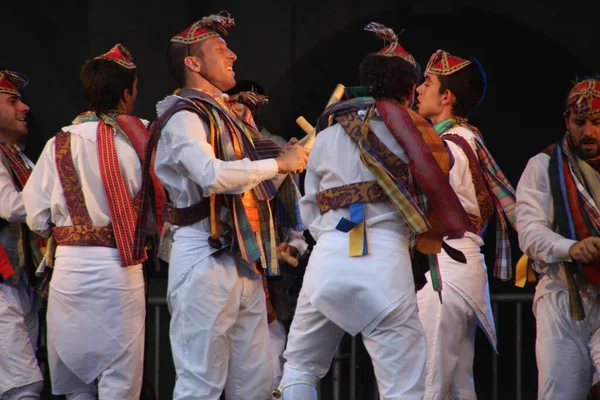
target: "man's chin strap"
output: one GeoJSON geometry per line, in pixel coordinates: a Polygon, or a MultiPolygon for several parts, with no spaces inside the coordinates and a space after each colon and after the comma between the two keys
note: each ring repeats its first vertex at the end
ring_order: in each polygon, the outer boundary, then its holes
{"type": "Polygon", "coordinates": [[[300,380],[296,380],[285,384],[280,385],[278,389],[273,390],[272,395],[275,399],[288,400],[317,400],[317,391],[315,387],[312,382],[304,381],[300,380]]]}

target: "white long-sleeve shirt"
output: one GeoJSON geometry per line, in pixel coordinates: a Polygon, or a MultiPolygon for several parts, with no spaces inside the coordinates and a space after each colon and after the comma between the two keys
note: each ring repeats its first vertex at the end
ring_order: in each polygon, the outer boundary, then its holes
{"type": "MultiPolygon", "coordinates": [[[[549,291],[566,290],[567,286],[565,278],[560,268],[560,263],[572,261],[569,255],[569,249],[576,241],[564,237],[555,231],[556,227],[554,220],[554,208],[548,171],[550,156],[544,153],[540,153],[530,159],[518,183],[516,192],[517,198],[516,211],[518,235],[520,248],[527,256],[536,261],[535,269],[544,275],[536,287],[536,297],[549,291]]],[[[580,290],[595,292],[600,292],[600,287],[593,287],[578,273],[577,280],[580,290]]]]}
{"type": "MultiPolygon", "coordinates": [[[[17,246],[18,229],[17,225],[11,223],[24,223],[26,220],[26,211],[24,205],[23,196],[21,192],[17,190],[13,181],[12,173],[5,165],[4,155],[0,151],[0,218],[10,222],[0,232],[0,243],[5,250],[13,266],[22,267],[22,265],[18,265],[19,261],[17,246]]],[[[23,153],[19,153],[21,157],[31,169],[34,165],[23,153]]]]}
{"type": "Polygon", "coordinates": [[[475,188],[472,181],[472,175],[470,171],[468,158],[459,146],[453,142],[444,139],[446,135],[457,135],[461,137],[468,143],[477,158],[477,152],[475,142],[476,139],[474,134],[466,128],[459,126],[455,126],[441,135],[441,139],[447,144],[454,158],[454,163],[450,172],[450,184],[456,193],[462,205],[467,213],[479,216],[481,215],[477,201],[475,188]]]}
{"type": "MultiPolygon", "coordinates": [[[[197,114],[189,111],[179,111],[172,116],[164,127],[157,145],[155,164],[155,171],[169,193],[171,201],[178,208],[188,207],[213,194],[240,194],[253,188],[262,181],[275,178],[278,171],[277,162],[273,159],[252,161],[248,159],[233,161],[221,161],[215,155],[212,147],[208,141],[208,127],[205,121],[201,120],[197,114]]],[[[177,96],[169,96],[164,100],[158,103],[157,108],[158,115],[162,114],[176,102],[183,99],[177,96]]]]}
{"type": "MultiPolygon", "coordinates": [[[[0,218],[7,220],[9,222],[25,222],[26,213],[21,192],[17,190],[13,182],[12,176],[12,172],[6,168],[3,161],[0,159],[0,197],[3,201],[0,201],[0,218]]],[[[22,152],[20,156],[31,169],[34,165],[22,152]]],[[[5,158],[2,153],[0,153],[0,158],[5,158]]]]}
{"type": "MultiPolygon", "coordinates": [[[[23,191],[24,201],[27,212],[27,223],[32,231],[45,236],[49,236],[51,224],[58,226],[68,226],[72,224],[56,165],[55,152],[55,138],[51,138],[47,143],[23,191]]],[[[62,131],[71,132],[71,155],[82,189],[85,201],[93,226],[103,227],[111,222],[110,214],[101,178],[98,157],[96,137],[98,122],[86,122],[80,124],[63,127],[62,131]]],[[[135,149],[122,137],[115,133],[115,146],[122,175],[127,189],[132,198],[136,195],[141,186],[141,163],[135,149]]]]}
{"type": "MultiPolygon", "coordinates": [[[[278,165],[276,159],[256,160],[245,159],[234,161],[223,161],[217,158],[211,145],[208,141],[209,128],[206,122],[193,112],[183,110],[174,114],[163,127],[156,151],[155,164],[155,172],[169,194],[171,202],[178,208],[184,208],[197,203],[204,197],[214,194],[241,194],[250,190],[263,181],[273,179],[275,184],[280,183],[282,175],[278,173],[278,165]]],[[[202,244],[195,247],[199,260],[217,251],[206,242],[210,232],[210,222],[208,217],[192,225],[183,227],[172,227],[176,241],[178,231],[197,237],[196,243],[202,244]]],[[[159,117],[180,101],[192,101],[178,96],[168,96],[156,105],[159,117]]],[[[169,287],[174,285],[190,266],[170,265],[169,287]]],[[[307,244],[297,236],[290,244],[297,248],[301,254],[306,250],[307,244]]],[[[212,94],[216,99],[224,103],[227,99],[227,94],[212,94]]],[[[221,220],[228,218],[226,209],[222,207],[221,220]]]]}
{"type": "MultiPolygon", "coordinates": [[[[318,134],[309,159],[305,180],[305,193],[300,202],[303,223],[308,227],[313,238],[317,241],[323,233],[336,231],[336,227],[342,217],[349,220],[350,214],[348,207],[328,211],[325,215],[320,213],[316,197],[318,193],[324,190],[352,183],[371,181],[376,179],[360,160],[359,151],[355,143],[345,132],[341,125],[337,124],[318,134]]],[[[408,237],[409,229],[392,203],[386,201],[365,204],[365,215],[367,228],[381,228],[395,232],[408,237]]],[[[391,135],[381,118],[374,116],[371,120],[371,128],[380,140],[396,155],[404,161],[408,160],[403,150],[391,135]]]]}

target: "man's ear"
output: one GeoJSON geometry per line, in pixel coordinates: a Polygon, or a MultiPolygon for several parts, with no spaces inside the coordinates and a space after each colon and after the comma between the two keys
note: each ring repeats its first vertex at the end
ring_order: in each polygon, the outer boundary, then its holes
{"type": "Polygon", "coordinates": [[[125,103],[129,102],[130,99],[132,95],[132,91],[128,88],[126,88],[123,93],[122,98],[125,103]]]}
{"type": "Polygon", "coordinates": [[[197,57],[190,56],[186,56],[184,60],[184,65],[189,69],[194,72],[200,73],[201,71],[201,67],[197,57]]]}
{"type": "Polygon", "coordinates": [[[442,96],[442,99],[441,104],[444,105],[448,105],[452,106],[455,102],[456,98],[454,94],[450,91],[449,90],[445,90],[442,96]]]}
{"type": "Polygon", "coordinates": [[[569,128],[568,127],[569,117],[569,111],[565,111],[563,114],[563,116],[565,123],[565,127],[569,128]]]}

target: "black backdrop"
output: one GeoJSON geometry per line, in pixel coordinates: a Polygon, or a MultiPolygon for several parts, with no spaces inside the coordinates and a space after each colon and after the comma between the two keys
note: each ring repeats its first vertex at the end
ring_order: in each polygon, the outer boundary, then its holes
{"type": "MultiPolygon", "coordinates": [[[[600,37],[600,27],[594,18],[600,10],[600,2],[575,4],[552,0],[538,4],[533,0],[490,0],[483,2],[464,0],[383,1],[331,0],[254,1],[174,0],[40,1],[7,2],[0,4],[0,67],[25,72],[32,82],[24,92],[24,100],[33,108],[28,118],[30,129],[27,152],[35,161],[46,141],[84,109],[78,79],[79,70],[85,59],[101,54],[118,42],[130,49],[138,66],[139,81],[136,114],[151,121],[155,116],[154,104],[175,88],[167,72],[164,54],[169,38],[202,16],[225,9],[237,20],[226,40],[239,57],[234,66],[237,79],[253,79],[267,91],[271,103],[261,111],[260,121],[272,132],[287,138],[303,134],[293,121],[300,114],[315,122],[336,83],[356,85],[358,65],[365,53],[379,50],[383,44],[374,34],[361,30],[369,21],[379,21],[401,32],[400,42],[424,66],[432,52],[441,48],[460,56],[473,56],[481,61],[488,74],[489,84],[487,96],[480,108],[473,113],[471,122],[480,127],[490,150],[512,183],[516,184],[528,158],[561,136],[565,130],[561,115],[563,98],[576,76],[599,72],[600,53],[594,46],[594,38],[600,37]]],[[[534,321],[529,309],[524,309],[525,370],[534,370],[534,321]]],[[[501,309],[500,354],[513,354],[512,312],[501,309]]],[[[480,371],[490,369],[490,349],[479,336],[478,352],[486,354],[484,361],[477,361],[478,390],[488,390],[490,382],[480,371]]],[[[523,292],[510,284],[491,279],[491,292],[523,292]]],[[[535,391],[535,376],[525,376],[525,389],[535,391]]],[[[492,265],[493,245],[485,249],[488,265],[492,265]]],[[[519,254],[516,236],[511,235],[515,261],[519,254]]],[[[160,293],[163,285],[159,283],[155,293],[160,293]]],[[[507,357],[507,366],[514,361],[507,357]]]]}

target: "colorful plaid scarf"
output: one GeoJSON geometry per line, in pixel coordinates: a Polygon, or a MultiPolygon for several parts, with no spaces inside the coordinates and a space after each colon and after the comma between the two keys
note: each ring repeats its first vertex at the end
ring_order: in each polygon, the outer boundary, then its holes
{"type": "MultiPolygon", "coordinates": [[[[276,226],[285,231],[289,229],[293,229],[297,231],[302,231],[308,229],[302,224],[299,206],[298,202],[301,196],[298,187],[297,181],[293,174],[288,174],[278,189],[272,205],[273,209],[277,216],[276,221],[276,226]]],[[[265,137],[259,132],[252,116],[251,108],[244,103],[237,102],[230,98],[228,104],[233,112],[238,116],[247,135],[252,139],[254,147],[260,159],[277,158],[281,152],[281,147],[276,143],[270,139],[265,137]]],[[[287,233],[282,233],[281,237],[287,237],[287,233]]],[[[252,99],[257,95],[252,92],[252,99]]]]}
{"type": "Polygon", "coordinates": [[[483,174],[487,188],[492,197],[496,211],[497,220],[496,229],[496,258],[494,266],[494,276],[506,281],[512,278],[512,268],[510,268],[512,262],[506,218],[516,231],[516,217],[515,213],[516,195],[514,189],[501,170],[485,146],[481,134],[477,128],[468,124],[466,119],[458,118],[449,118],[435,125],[434,128],[438,134],[442,135],[451,129],[456,126],[461,126],[469,130],[475,134],[475,143],[481,170],[483,174]]]}
{"type": "MultiPolygon", "coordinates": [[[[558,233],[567,238],[578,241],[592,235],[596,236],[600,235],[600,215],[598,187],[600,180],[600,167],[597,160],[582,160],[574,154],[567,133],[557,144],[552,146],[546,151],[551,157],[548,170],[554,206],[554,219],[558,233]]],[[[579,290],[574,276],[579,273],[585,274],[593,285],[598,275],[597,266],[593,265],[583,265],[580,261],[560,263],[566,275],[569,297],[569,313],[576,320],[586,319],[579,290]]]]}
{"type": "MultiPolygon", "coordinates": [[[[280,239],[275,232],[274,214],[271,203],[277,192],[272,182],[268,180],[260,183],[251,190],[257,202],[260,228],[255,234],[253,230],[243,205],[241,195],[210,195],[210,208],[211,240],[216,240],[221,236],[220,223],[220,205],[226,206],[229,211],[235,234],[232,240],[231,251],[238,253],[251,264],[259,261],[270,275],[279,275],[279,268],[276,256],[276,248],[280,239]]],[[[234,147],[238,143],[243,157],[252,160],[262,159],[255,146],[253,137],[226,104],[217,100],[208,94],[193,89],[183,89],[178,94],[182,100],[173,106],[173,111],[187,110],[198,114],[209,126],[208,141],[213,147],[216,157],[224,161],[234,161],[239,159],[234,147]]],[[[143,165],[143,175],[148,170],[151,158],[162,129],[166,121],[162,114],[153,125],[143,165]]],[[[148,206],[143,200],[140,205],[140,214],[144,215],[148,206]]],[[[143,227],[139,222],[136,232],[142,231],[143,227]]],[[[169,118],[174,114],[166,111],[165,115],[169,118]]],[[[292,221],[297,223],[297,227],[301,227],[299,221],[292,221]]],[[[141,247],[136,244],[137,252],[141,247]]]]}
{"type": "Polygon", "coordinates": [[[98,115],[95,111],[87,111],[78,115],[71,123],[75,125],[87,122],[96,122],[101,120],[107,125],[111,127],[129,143],[133,146],[133,144],[130,139],[117,120],[117,118],[120,114],[117,112],[110,112],[107,114],[102,114],[98,115]]]}

